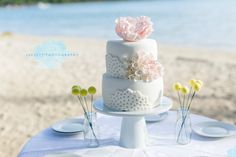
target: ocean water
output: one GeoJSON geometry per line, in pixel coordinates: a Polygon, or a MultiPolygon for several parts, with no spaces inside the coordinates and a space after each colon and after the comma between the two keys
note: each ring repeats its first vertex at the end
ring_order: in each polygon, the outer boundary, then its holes
{"type": "Polygon", "coordinates": [[[160,0],[146,1],[130,1],[108,2],[95,2],[83,3],[63,4],[51,5],[47,7],[32,6],[28,6],[16,8],[0,8],[0,32],[8,31],[25,34],[46,35],[60,35],[97,38],[110,39],[114,39],[118,38],[114,31],[114,22],[117,17],[122,16],[138,16],[143,15],[150,16],[154,23],[154,31],[151,37],[162,43],[168,44],[201,47],[231,49],[236,50],[236,0],[160,0]]]}

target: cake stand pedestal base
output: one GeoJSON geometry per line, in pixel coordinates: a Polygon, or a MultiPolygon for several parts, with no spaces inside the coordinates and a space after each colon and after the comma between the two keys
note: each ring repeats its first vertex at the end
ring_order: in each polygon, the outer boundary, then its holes
{"type": "Polygon", "coordinates": [[[128,148],[141,148],[146,146],[147,140],[147,133],[146,124],[144,116],[136,116],[132,117],[123,117],[122,122],[120,136],[120,146],[128,148]]]}
{"type": "Polygon", "coordinates": [[[163,113],[168,111],[172,106],[172,102],[171,98],[163,97],[161,103],[153,109],[144,111],[128,111],[130,112],[115,111],[110,109],[105,106],[103,101],[101,98],[96,100],[93,104],[93,106],[96,111],[106,115],[122,117],[123,118],[122,120],[120,136],[120,146],[127,148],[141,148],[145,147],[148,139],[145,118],[146,115],[150,115],[163,113]]]}

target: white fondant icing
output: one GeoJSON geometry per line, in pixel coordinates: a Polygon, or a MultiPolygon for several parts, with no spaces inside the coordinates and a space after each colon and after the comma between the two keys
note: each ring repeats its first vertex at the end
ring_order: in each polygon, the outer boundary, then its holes
{"type": "MultiPolygon", "coordinates": [[[[116,110],[123,110],[127,111],[134,110],[143,110],[151,108],[159,104],[161,98],[163,94],[163,81],[162,77],[159,78],[150,82],[136,81],[132,80],[115,78],[110,76],[106,74],[103,75],[102,88],[102,93],[105,105],[110,108],[112,108],[116,110]],[[135,101],[130,102],[128,103],[131,108],[124,106],[124,102],[120,104],[119,97],[123,97],[125,93],[119,91],[133,91],[128,93],[129,98],[130,97],[139,99],[143,98],[147,100],[142,99],[142,103],[143,101],[148,102],[141,105],[135,101]],[[114,104],[115,101],[119,101],[115,103],[114,104]],[[129,96],[132,95],[134,96],[129,96]],[[145,106],[147,107],[142,107],[145,106]]],[[[122,101],[126,101],[127,104],[127,101],[123,98],[122,101]]]]}
{"type": "Polygon", "coordinates": [[[145,39],[134,42],[129,42],[121,40],[109,40],[107,43],[106,50],[107,54],[111,54],[114,56],[116,56],[123,60],[124,59],[129,58],[135,54],[135,53],[142,52],[150,54],[152,54],[155,60],[157,60],[158,56],[157,44],[155,40],[153,39],[145,39]]]}

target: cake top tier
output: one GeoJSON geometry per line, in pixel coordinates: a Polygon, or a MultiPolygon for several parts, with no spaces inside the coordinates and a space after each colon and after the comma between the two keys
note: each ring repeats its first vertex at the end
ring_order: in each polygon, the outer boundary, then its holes
{"type": "Polygon", "coordinates": [[[153,29],[153,24],[150,18],[146,16],[141,16],[139,17],[134,17],[136,18],[130,17],[121,17],[115,20],[116,24],[116,25],[115,29],[118,36],[120,36],[123,40],[128,41],[135,41],[140,40],[146,38],[152,33],[153,29]]]}

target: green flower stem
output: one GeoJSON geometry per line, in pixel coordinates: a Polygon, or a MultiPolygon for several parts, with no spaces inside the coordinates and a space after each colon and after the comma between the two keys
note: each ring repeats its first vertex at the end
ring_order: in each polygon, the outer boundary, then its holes
{"type": "MultiPolygon", "coordinates": [[[[181,99],[179,91],[177,92],[178,94],[178,96],[181,110],[182,114],[182,119],[183,117],[183,109],[184,109],[181,99]]],[[[184,99],[183,100],[184,102],[184,99]]]]}
{"type": "MultiPolygon", "coordinates": [[[[177,141],[179,140],[180,134],[183,128],[183,126],[185,122],[187,115],[188,114],[185,115],[183,115],[183,110],[182,113],[182,117],[183,121],[182,121],[180,130],[178,134],[177,141]]],[[[188,109],[187,112],[188,113],[188,109]]]]}
{"type": "MultiPolygon", "coordinates": [[[[183,119],[180,130],[178,136],[177,141],[178,141],[180,134],[182,130],[184,124],[187,117],[187,116],[188,115],[186,114],[183,119]]],[[[189,110],[193,99],[196,93],[195,90],[191,98],[190,103],[189,103],[186,111],[187,111],[188,114],[188,112],[189,110]]],[[[183,115],[183,112],[182,113],[183,115]]]]}
{"type": "Polygon", "coordinates": [[[196,93],[195,90],[192,96],[189,104],[188,105],[188,110],[189,110],[193,99],[196,93]]]}
{"type": "Polygon", "coordinates": [[[188,103],[190,99],[190,96],[192,92],[192,88],[191,86],[190,91],[188,95],[186,106],[187,107],[189,103],[188,103]]]}
{"type": "Polygon", "coordinates": [[[92,107],[93,99],[93,95],[91,95],[91,113],[93,110],[93,105],[92,107]]]}
{"type": "Polygon", "coordinates": [[[90,122],[88,114],[87,115],[88,111],[87,113],[85,107],[82,102],[82,99],[79,95],[78,98],[80,102],[86,117],[86,118],[88,121],[92,131],[93,131],[93,134],[95,137],[97,141],[97,139],[93,129],[91,122],[90,122]]]}
{"type": "Polygon", "coordinates": [[[185,103],[186,99],[185,101],[186,97],[184,94],[183,98],[183,102],[181,112],[182,110],[182,117],[184,117],[183,114],[184,116],[183,112],[185,109],[185,103]]]}
{"type": "Polygon", "coordinates": [[[182,108],[181,109],[182,117],[183,121],[182,121],[180,130],[178,134],[177,141],[179,140],[180,134],[182,130],[184,123],[185,120],[184,119],[185,115],[184,117],[185,103],[185,97],[186,97],[184,94],[182,108]]]}
{"type": "Polygon", "coordinates": [[[180,106],[182,109],[182,105],[180,104],[182,104],[179,91],[178,92],[177,91],[178,95],[180,106]]]}
{"type": "MultiPolygon", "coordinates": [[[[99,142],[93,128],[92,121],[90,121],[88,114],[88,112],[83,113],[85,114],[86,118],[88,121],[90,127],[92,131],[93,136],[94,136],[97,143],[99,143],[99,142]]],[[[92,118],[92,114],[91,112],[91,116],[92,118]]]]}
{"type": "Polygon", "coordinates": [[[99,142],[95,133],[92,125],[92,121],[90,121],[88,114],[89,110],[88,109],[86,98],[84,96],[84,100],[83,97],[82,97],[78,95],[77,97],[81,105],[84,112],[85,117],[87,120],[92,131],[93,136],[94,136],[97,143],[99,143],[99,142]],[[85,108],[85,104],[87,106],[85,108]],[[87,110],[86,112],[86,108],[87,107],[87,110]]]}
{"type": "Polygon", "coordinates": [[[183,107],[185,110],[185,105],[186,101],[185,103],[186,99],[186,96],[184,94],[183,103],[183,107]]]}
{"type": "Polygon", "coordinates": [[[84,113],[86,113],[86,110],[83,104],[82,100],[80,96],[77,96],[79,101],[80,101],[81,105],[83,109],[84,113]]]}
{"type": "Polygon", "coordinates": [[[87,112],[89,112],[89,110],[86,97],[87,96],[83,97],[84,99],[85,104],[87,109],[87,112]]]}
{"type": "Polygon", "coordinates": [[[97,143],[99,143],[98,139],[97,138],[93,128],[92,123],[89,118],[88,114],[87,113],[89,112],[86,112],[86,109],[84,105],[83,104],[82,99],[79,95],[78,98],[80,102],[84,112],[85,117],[87,120],[92,131],[93,136],[94,136],[97,143]]]}

